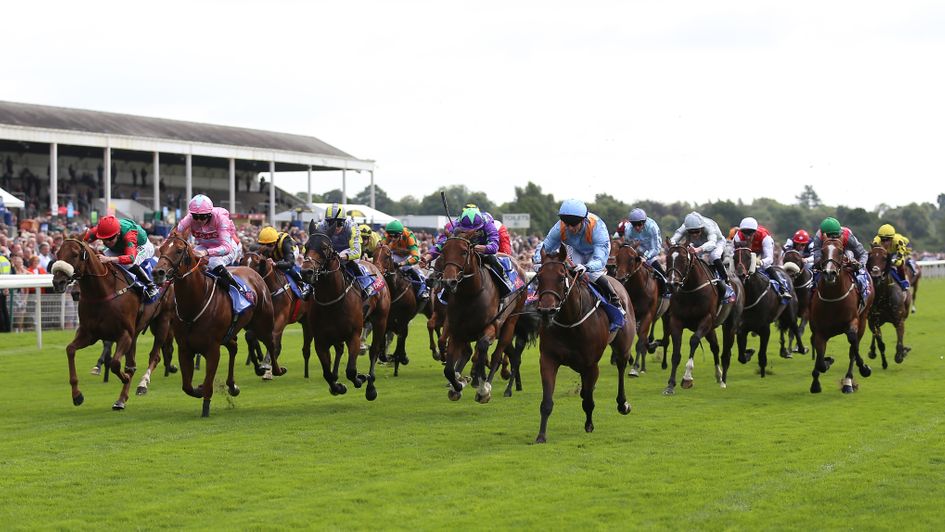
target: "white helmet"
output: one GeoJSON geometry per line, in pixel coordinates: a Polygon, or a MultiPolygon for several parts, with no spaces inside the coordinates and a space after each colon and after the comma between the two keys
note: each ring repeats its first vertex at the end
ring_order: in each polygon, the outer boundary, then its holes
{"type": "Polygon", "coordinates": [[[752,217],[746,217],[740,222],[739,229],[746,230],[757,231],[758,227],[758,223],[756,219],[752,217]]]}
{"type": "Polygon", "coordinates": [[[704,221],[701,215],[696,212],[692,212],[686,216],[684,222],[684,226],[687,231],[691,230],[702,229],[705,225],[704,221]]]}

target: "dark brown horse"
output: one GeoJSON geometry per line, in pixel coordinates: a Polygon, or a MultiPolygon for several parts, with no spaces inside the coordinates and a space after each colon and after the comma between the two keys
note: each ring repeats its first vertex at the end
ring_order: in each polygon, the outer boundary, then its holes
{"type": "Polygon", "coordinates": [[[594,429],[592,416],[595,405],[593,395],[599,375],[599,362],[606,347],[610,345],[612,350],[611,361],[616,364],[618,373],[617,411],[625,416],[632,409],[626,397],[625,376],[636,329],[633,311],[629,296],[621,283],[610,277],[606,278],[627,312],[624,326],[612,332],[609,331],[610,322],[599,301],[588,286],[586,277],[577,275],[566,265],[567,251],[563,244],[555,255],[544,255],[537,276],[539,298],[537,310],[542,319],[539,343],[543,397],[540,407],[541,421],[536,443],[545,443],[547,423],[554,406],[553,398],[558,370],[563,365],[571,368],[581,375],[581,393],[583,409],[586,415],[585,430],[591,433],[594,429]]]}
{"type": "MultiPolygon", "coordinates": [[[[303,332],[302,352],[304,361],[304,377],[309,379],[309,365],[312,335],[310,334],[308,322],[305,318],[306,311],[311,307],[311,301],[305,301],[298,297],[291,288],[284,272],[274,267],[272,260],[256,252],[246,252],[240,262],[241,265],[254,269],[262,278],[268,288],[273,307],[274,319],[273,342],[277,351],[281,353],[282,337],[287,326],[292,323],[301,323],[303,332]]],[[[268,380],[272,379],[271,360],[271,353],[262,354],[258,341],[251,335],[247,339],[250,356],[257,374],[268,380]]]]}
{"type": "Polygon", "coordinates": [[[691,246],[671,245],[667,238],[667,269],[668,283],[672,294],[667,323],[673,346],[671,375],[663,395],[674,395],[677,369],[681,359],[682,329],[692,330],[693,334],[689,341],[690,351],[681,387],[689,389],[693,386],[694,353],[702,338],[707,338],[714,358],[716,379],[722,388],[727,388],[727,372],[730,364],[731,354],[744,303],[744,290],[738,278],[734,276],[728,277],[737,298],[731,303],[721,304],[721,287],[707,264],[699,258],[691,246]],[[720,366],[719,345],[715,329],[722,326],[723,340],[720,366]]]}
{"type": "MultiPolygon", "coordinates": [[[[400,364],[408,365],[409,361],[405,347],[406,338],[409,332],[409,324],[425,304],[417,298],[417,294],[410,279],[406,275],[394,262],[391,250],[386,244],[379,244],[375,250],[374,265],[382,272],[390,293],[390,311],[388,319],[388,334],[395,334],[397,338],[396,348],[393,354],[394,370],[394,376],[398,376],[400,364]]],[[[386,354],[388,343],[385,339],[385,346],[382,352],[386,354]]]]}
{"type": "Polygon", "coordinates": [[[783,331],[790,331],[791,336],[796,339],[799,347],[803,350],[803,344],[797,324],[797,303],[792,284],[787,289],[793,298],[782,304],[780,296],[771,285],[769,277],[759,269],[756,257],[748,247],[734,248],[733,259],[735,273],[742,283],[745,293],[745,301],[741,320],[737,334],[738,358],[741,363],[748,363],[754,351],[746,348],[749,332],[759,336],[758,362],[762,379],[766,376],[767,356],[767,347],[770,336],[770,324],[776,321],[781,332],[780,356],[784,358],[792,358],[783,340],[783,331]]]}
{"type": "MultiPolygon", "coordinates": [[[[813,271],[806,266],[805,259],[801,253],[793,248],[784,252],[781,256],[784,271],[791,277],[794,288],[795,300],[797,305],[798,333],[803,338],[809,320],[810,302],[813,289],[813,271]]],[[[789,334],[787,341],[787,348],[789,352],[795,352],[803,354],[808,352],[799,341],[797,347],[793,346],[795,338],[789,334]]],[[[784,329],[780,331],[782,346],[784,343],[784,329]]]]}
{"type": "MultiPolygon", "coordinates": [[[[344,266],[328,235],[315,230],[315,223],[311,222],[301,276],[313,287],[312,304],[307,314],[310,329],[326,382],[332,395],[344,394],[348,389],[338,381],[338,367],[345,345],[348,350],[346,376],[357,389],[367,383],[365,397],[370,401],[376,400],[375,367],[384,344],[390,305],[390,293],[386,285],[380,288],[375,295],[364,301],[357,280],[343,271],[344,266]],[[370,366],[368,375],[357,373],[357,359],[360,353],[361,335],[367,318],[372,326],[373,334],[369,352],[370,366]],[[334,367],[331,360],[330,348],[334,348],[336,357],[334,367]]],[[[381,272],[370,262],[358,261],[370,272],[381,278],[381,272]]]]}
{"type": "Polygon", "coordinates": [[[888,365],[885,352],[885,344],[882,339],[881,326],[887,323],[891,324],[896,328],[897,338],[895,360],[897,364],[902,362],[909,350],[904,344],[905,321],[909,316],[912,305],[912,294],[910,290],[903,290],[890,273],[891,266],[886,249],[880,246],[872,246],[866,267],[872,278],[875,289],[875,299],[869,313],[869,327],[872,334],[872,338],[868,355],[870,359],[876,357],[876,346],[878,345],[881,357],[883,369],[887,369],[888,365]]]}
{"type": "Polygon", "coordinates": [[[182,377],[182,389],[189,396],[203,399],[202,416],[208,418],[214,389],[214,380],[219,362],[221,344],[226,346],[229,356],[228,373],[226,383],[229,395],[236,396],[240,391],[234,380],[234,364],[238,348],[236,332],[243,329],[263,343],[272,355],[273,373],[279,377],[286,371],[277,364],[279,353],[273,343],[273,307],[264,280],[253,270],[242,266],[228,269],[247,283],[255,300],[253,306],[238,315],[234,314],[227,288],[221,286],[219,281],[206,275],[207,260],[198,256],[187,241],[172,232],[161,246],[159,259],[154,271],[155,282],[162,283],[166,280],[173,283],[175,290],[175,315],[172,322],[175,338],[178,344],[178,356],[182,377]],[[198,352],[205,357],[205,377],[202,385],[193,388],[194,360],[198,352]]]}
{"type": "Polygon", "coordinates": [[[872,288],[866,301],[859,302],[854,276],[857,266],[846,259],[842,242],[838,239],[825,239],[822,245],[820,262],[816,265],[820,273],[812,299],[810,313],[811,343],[816,356],[812,376],[811,393],[821,393],[819,375],[827,371],[834,361],[832,357],[825,357],[827,341],[832,337],[842,334],[846,336],[849,344],[849,367],[842,384],[842,393],[852,393],[857,387],[853,378],[853,365],[856,364],[862,377],[868,377],[871,373],[869,366],[865,364],[859,353],[859,344],[867,326],[867,319],[874,296],[872,288]]]}
{"type": "MultiPolygon", "coordinates": [[[[446,290],[447,310],[447,354],[444,374],[450,385],[449,398],[455,401],[461,398],[463,385],[458,377],[472,355],[471,343],[475,342],[476,361],[473,367],[473,377],[478,383],[476,402],[485,403],[491,399],[492,380],[514,335],[519,315],[523,310],[527,294],[523,286],[504,298],[500,298],[498,286],[487,269],[482,263],[482,257],[475,251],[471,232],[449,237],[444,243],[437,265],[441,273],[441,281],[446,290]],[[496,344],[489,362],[489,373],[485,372],[486,359],[490,345],[496,344]]],[[[525,280],[525,273],[513,259],[513,265],[521,279],[525,280]]]]}
{"type": "Polygon", "coordinates": [[[117,265],[107,265],[99,260],[99,255],[85,242],[70,238],[64,241],[57,252],[57,258],[51,267],[54,291],[63,293],[71,282],[78,281],[81,295],[78,304],[79,325],[72,341],[66,348],[73,402],[76,407],[83,403],[84,397],[79,388],[75,362],[75,352],[100,340],[115,342],[115,353],[108,366],[122,382],[122,389],[112,409],[123,410],[128,400],[131,381],[136,370],[135,352],[138,334],[153,324],[154,341],[149,357],[149,372],[160,360],[159,354],[169,335],[167,313],[172,311],[173,289],[164,290],[160,298],[150,304],[143,304],[141,295],[131,287],[125,275],[117,265]],[[122,359],[126,364],[122,371],[122,359]]]}
{"type": "Polygon", "coordinates": [[[646,371],[645,356],[649,349],[649,343],[656,320],[660,319],[669,307],[669,300],[660,297],[659,283],[654,276],[653,269],[643,259],[633,245],[624,242],[614,247],[615,240],[611,247],[616,250],[614,254],[615,262],[615,277],[625,288],[633,305],[636,319],[636,354],[629,375],[635,377],[646,371]]]}

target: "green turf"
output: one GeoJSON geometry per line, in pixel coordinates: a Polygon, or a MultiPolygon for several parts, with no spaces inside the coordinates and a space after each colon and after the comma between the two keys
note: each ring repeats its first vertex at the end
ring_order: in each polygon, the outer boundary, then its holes
{"type": "Polygon", "coordinates": [[[822,378],[824,393],[809,394],[811,358],[773,359],[772,375],[761,381],[754,360],[746,367],[734,362],[726,391],[715,385],[709,350],[696,354],[695,387],[664,398],[667,374],[652,360],[649,373],[629,382],[630,416],[616,413],[615,369],[605,365],[596,395],[595,433],[585,434],[576,373],[561,369],[546,445],[534,445],[541,392],[535,348],[526,352],[523,392],[503,399],[499,383],[490,405],[475,404],[470,389],[459,402],[448,402],[440,365],[430,358],[421,321],[415,321],[408,347],[413,361],[394,379],[391,367],[379,368],[378,399],[371,404],[351,385],[346,396],[331,397],[315,363],[310,381],[303,379],[298,326],[291,327],[282,359],[290,373],[274,382],[263,382],[241,363],[236,374],[243,393],[231,401],[218,391],[210,419],[200,419],[200,402],[181,393],[179,376],[155,377],[147,397],[132,397],[124,413],[109,410],[119,391],[116,378],[107,384],[87,374],[99,351],[94,347],[80,352],[78,364],[85,405],[71,405],[64,348],[71,333],[45,333],[45,348],[37,352],[33,334],[0,335],[0,403],[3,407],[0,449],[0,522],[3,528],[284,528],[355,529],[375,528],[470,529],[550,528],[847,529],[937,529],[945,512],[945,418],[941,388],[945,367],[943,336],[945,281],[925,280],[918,311],[907,323],[907,343],[914,349],[904,363],[882,371],[878,360],[869,360],[875,372],[854,395],[841,395],[838,382],[846,366],[846,343],[837,337],[827,347],[839,362],[822,378]]]}

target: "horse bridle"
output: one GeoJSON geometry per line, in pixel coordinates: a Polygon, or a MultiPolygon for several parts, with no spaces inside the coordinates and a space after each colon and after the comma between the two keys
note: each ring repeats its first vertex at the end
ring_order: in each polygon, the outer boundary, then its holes
{"type": "MultiPolygon", "coordinates": [[[[104,277],[109,274],[107,268],[103,274],[95,274],[87,271],[87,266],[89,255],[89,246],[84,242],[74,238],[67,238],[62,242],[75,242],[82,251],[79,261],[82,267],[82,271],[80,272],[78,267],[73,266],[74,270],[73,274],[67,279],[70,283],[78,280],[87,275],[93,277],[104,277]]],[[[71,265],[68,261],[63,261],[65,262],[71,265]]]]}
{"type": "Polygon", "coordinates": [[[672,261],[667,263],[667,278],[669,278],[672,272],[676,272],[680,277],[680,286],[684,286],[692,270],[693,264],[696,259],[693,255],[688,247],[682,246],[674,246],[669,249],[668,260],[672,261]],[[684,273],[679,269],[675,267],[676,260],[673,256],[672,250],[676,248],[684,250],[688,260],[688,264],[685,273],[684,273]]]}
{"type": "Polygon", "coordinates": [[[333,258],[338,256],[328,236],[323,234],[312,234],[309,239],[317,238],[328,241],[328,252],[324,253],[321,247],[312,246],[310,242],[306,244],[306,255],[303,259],[303,264],[311,263],[314,265],[311,271],[316,281],[323,275],[327,275],[335,272],[341,269],[341,262],[339,257],[338,263],[338,267],[333,269],[326,269],[333,258]],[[313,258],[308,256],[308,251],[315,251],[324,260],[320,266],[313,258]]]}
{"type": "Polygon", "coordinates": [[[561,308],[567,300],[572,290],[577,284],[577,273],[572,277],[567,274],[568,268],[566,263],[562,261],[546,261],[542,263],[542,268],[550,264],[561,264],[565,272],[565,291],[563,295],[560,294],[555,290],[548,288],[540,291],[537,296],[539,301],[544,294],[549,294],[556,298],[558,305],[549,309],[545,309],[539,308],[539,310],[544,310],[553,313],[559,312],[561,308]]]}
{"type": "MultiPolygon", "coordinates": [[[[624,276],[615,279],[622,284],[631,278],[643,267],[644,261],[642,260],[642,256],[637,253],[638,262],[635,268],[634,268],[624,276]]],[[[619,248],[630,248],[636,251],[636,248],[630,244],[622,244],[619,248]]],[[[618,252],[619,255],[619,249],[618,252]]]]}
{"type": "Polygon", "coordinates": [[[457,282],[457,285],[465,279],[472,277],[476,274],[468,273],[467,275],[466,270],[470,264],[470,259],[475,252],[472,248],[472,242],[465,238],[452,236],[447,238],[443,245],[444,248],[447,242],[451,240],[457,240],[465,243],[467,253],[465,263],[461,264],[455,262],[443,260],[440,273],[442,277],[442,270],[451,265],[457,267],[460,271],[461,275],[457,282]]]}
{"type": "MultiPolygon", "coordinates": [[[[819,265],[820,271],[826,271],[825,267],[832,263],[836,266],[837,270],[842,270],[843,265],[841,261],[831,258],[826,257],[822,254],[821,260],[819,265]]],[[[824,243],[830,243],[831,247],[835,246],[835,242],[840,242],[836,239],[829,239],[824,243]]],[[[843,252],[841,246],[841,257],[843,257],[843,252]]]]}
{"type": "MultiPolygon", "coordinates": [[[[174,281],[185,256],[188,256],[190,245],[186,240],[176,235],[169,235],[167,238],[168,241],[175,240],[180,241],[184,246],[184,247],[176,263],[175,263],[168,259],[168,261],[171,265],[171,269],[168,270],[165,275],[167,281],[174,281]]],[[[184,279],[199,268],[200,261],[198,258],[195,262],[194,267],[179,277],[179,279],[184,279]]]]}

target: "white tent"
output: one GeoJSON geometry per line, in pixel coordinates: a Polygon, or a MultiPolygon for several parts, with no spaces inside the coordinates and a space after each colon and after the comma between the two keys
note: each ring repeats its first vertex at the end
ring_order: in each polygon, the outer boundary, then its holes
{"type": "Polygon", "coordinates": [[[0,198],[4,207],[8,209],[15,208],[23,208],[25,204],[23,201],[17,198],[10,193],[0,187],[0,198]]]}
{"type": "MultiPolygon", "coordinates": [[[[373,225],[384,225],[395,218],[387,214],[365,205],[357,204],[345,204],[344,206],[350,218],[357,223],[365,223],[373,225]]],[[[306,222],[313,219],[317,222],[322,220],[326,211],[332,203],[312,203],[309,210],[300,212],[301,221],[306,222]]],[[[276,215],[275,221],[290,221],[300,217],[295,211],[289,210],[276,215]]]]}

